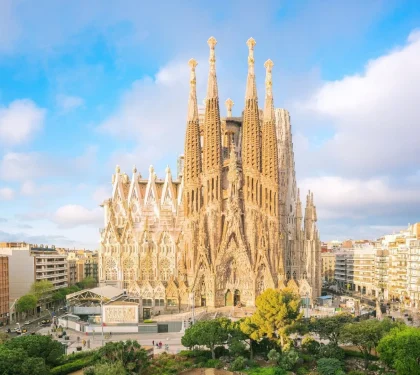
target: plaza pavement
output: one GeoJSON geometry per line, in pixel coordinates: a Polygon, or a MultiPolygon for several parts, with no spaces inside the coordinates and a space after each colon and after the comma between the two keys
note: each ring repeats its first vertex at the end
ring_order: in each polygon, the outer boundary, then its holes
{"type": "Polygon", "coordinates": [[[114,333],[110,336],[104,333],[104,339],[100,332],[93,335],[88,335],[69,329],[65,329],[69,340],[59,339],[56,333],[53,333],[50,327],[43,327],[36,333],[44,335],[52,334],[54,339],[63,343],[68,343],[67,354],[70,354],[77,351],[76,347],[81,346],[84,351],[92,349],[96,349],[102,346],[108,342],[116,342],[130,339],[138,341],[143,347],[152,347],[153,341],[155,342],[154,350],[154,354],[160,354],[166,351],[173,354],[178,353],[186,348],[181,345],[181,338],[183,334],[179,332],[173,333],[126,333],[122,334],[114,333]],[[162,349],[156,348],[156,342],[162,342],[162,349]],[[86,340],[86,346],[83,347],[82,341],[86,340]],[[168,350],[165,350],[165,345],[168,345],[168,350]]]}

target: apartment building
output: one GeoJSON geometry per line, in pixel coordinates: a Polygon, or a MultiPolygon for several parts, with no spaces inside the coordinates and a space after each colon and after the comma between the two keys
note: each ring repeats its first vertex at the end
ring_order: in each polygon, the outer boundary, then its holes
{"type": "Polygon", "coordinates": [[[69,286],[68,284],[67,256],[58,253],[53,246],[51,247],[40,245],[32,245],[24,243],[0,243],[0,255],[4,255],[8,256],[9,266],[9,298],[12,309],[17,299],[29,292],[32,284],[37,281],[48,280],[53,284],[54,290],[69,286]]]}
{"type": "Polygon", "coordinates": [[[396,234],[386,235],[374,242],[360,241],[352,241],[352,248],[343,248],[335,254],[335,278],[341,288],[358,292],[364,295],[375,297],[379,295],[386,300],[400,301],[403,305],[420,309],[420,223],[416,223],[396,234]]]}
{"type": "Polygon", "coordinates": [[[0,325],[4,325],[8,323],[9,317],[9,267],[8,256],[0,256],[0,325]]]}
{"type": "Polygon", "coordinates": [[[326,281],[332,281],[334,278],[335,271],[336,255],[332,252],[321,252],[321,261],[322,265],[321,269],[322,279],[326,281]]]}

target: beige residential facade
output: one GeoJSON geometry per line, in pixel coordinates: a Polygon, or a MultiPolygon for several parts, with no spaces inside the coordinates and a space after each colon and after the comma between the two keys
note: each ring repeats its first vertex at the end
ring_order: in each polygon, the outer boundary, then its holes
{"type": "Polygon", "coordinates": [[[194,305],[216,307],[238,305],[253,306],[258,295],[268,288],[281,288],[289,286],[302,296],[310,296],[313,301],[321,294],[321,262],[319,234],[316,226],[317,218],[313,194],[308,192],[305,209],[296,184],[293,147],[289,112],[283,109],[275,109],[272,91],[272,60],[266,60],[266,89],[264,106],[259,106],[254,68],[254,39],[248,39],[248,70],[243,117],[232,117],[233,100],[226,100],[227,117],[221,117],[216,74],[215,39],[211,37],[208,42],[210,49],[208,84],[204,110],[200,111],[197,102],[195,60],[190,60],[190,84],[184,154],[179,163],[179,174],[174,179],[168,167],[164,179],[159,179],[151,165],[148,177],[143,177],[134,166],[131,178],[117,167],[112,179],[112,196],[104,202],[104,228],[101,232],[99,261],[100,265],[99,276],[101,283],[127,289],[130,295],[152,301],[159,301],[159,307],[189,305],[192,297],[194,305]]]}
{"type": "Polygon", "coordinates": [[[68,286],[68,276],[67,259],[66,255],[59,254],[54,247],[32,245],[24,243],[0,243],[0,255],[4,255],[8,257],[9,265],[9,297],[11,308],[11,317],[13,313],[13,306],[18,299],[29,292],[32,284],[37,281],[46,280],[50,281],[53,285],[55,290],[68,286]]]}
{"type": "Polygon", "coordinates": [[[364,295],[373,296],[379,296],[385,300],[398,301],[403,305],[409,307],[420,308],[420,223],[416,223],[396,234],[386,235],[374,242],[354,241],[351,248],[343,249],[335,253],[336,259],[335,277],[340,287],[358,292],[364,295]]]}
{"type": "Polygon", "coordinates": [[[334,280],[335,276],[335,272],[336,254],[332,252],[322,252],[321,254],[322,270],[322,279],[326,281],[330,281],[334,280]]]}
{"type": "Polygon", "coordinates": [[[9,264],[8,257],[0,255],[0,324],[7,324],[9,319],[9,264]]]}

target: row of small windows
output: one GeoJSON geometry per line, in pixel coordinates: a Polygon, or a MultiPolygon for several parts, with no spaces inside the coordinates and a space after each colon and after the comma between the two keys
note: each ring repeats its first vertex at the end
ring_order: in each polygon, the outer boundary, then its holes
{"type": "Polygon", "coordinates": [[[265,210],[271,214],[276,215],[277,211],[277,193],[272,191],[267,188],[263,189],[262,184],[259,184],[257,180],[254,183],[254,178],[247,176],[246,181],[246,189],[247,199],[253,201],[262,208],[263,206],[263,193],[264,195],[264,206],[265,210]]]}

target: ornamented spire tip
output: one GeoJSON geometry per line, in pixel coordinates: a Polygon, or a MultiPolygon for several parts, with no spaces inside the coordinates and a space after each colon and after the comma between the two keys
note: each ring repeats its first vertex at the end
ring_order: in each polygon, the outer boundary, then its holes
{"type": "Polygon", "coordinates": [[[116,167],[116,171],[115,169],[116,173],[120,173],[120,167],[118,164],[116,167]]]}
{"type": "Polygon", "coordinates": [[[228,117],[232,117],[232,108],[234,105],[234,103],[232,99],[228,98],[225,102],[226,107],[227,111],[227,115],[228,117]]]}
{"type": "Polygon", "coordinates": [[[193,71],[195,68],[198,64],[198,62],[193,58],[191,58],[188,62],[188,64],[191,68],[193,71]]]}
{"type": "Polygon", "coordinates": [[[132,169],[133,173],[137,173],[137,169],[135,164],[133,167],[133,171],[132,169]]]}
{"type": "Polygon", "coordinates": [[[273,61],[270,59],[269,59],[264,63],[264,67],[268,70],[270,71],[274,65],[273,61]]]}
{"type": "Polygon", "coordinates": [[[212,35],[208,40],[207,42],[210,48],[213,49],[214,49],[217,43],[217,41],[212,35]]]}
{"type": "Polygon", "coordinates": [[[255,38],[254,40],[252,37],[248,39],[246,43],[249,49],[252,50],[256,44],[255,38]]]}

